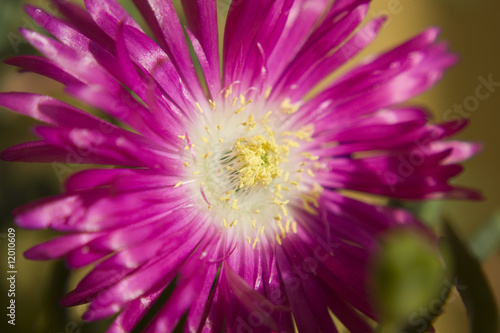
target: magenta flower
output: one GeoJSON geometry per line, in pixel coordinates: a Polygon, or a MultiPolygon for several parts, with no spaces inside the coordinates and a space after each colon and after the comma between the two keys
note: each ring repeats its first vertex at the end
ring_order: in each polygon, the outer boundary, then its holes
{"type": "Polygon", "coordinates": [[[1,93],[0,105],[46,123],[34,130],[41,140],[13,146],[1,154],[3,160],[52,163],[59,169],[70,163],[111,165],[119,168],[91,169],[74,174],[66,181],[64,193],[20,207],[14,213],[17,225],[30,229],[50,228],[66,234],[27,250],[25,257],[35,260],[65,258],[70,269],[95,264],[93,270],[61,301],[64,306],[91,303],[83,319],[96,320],[118,314],[108,332],[130,332],[166,287],[177,277],[177,284],[170,298],[149,325],[145,332],[171,332],[183,315],[187,315],[186,332],[294,332],[294,324],[300,332],[337,332],[329,309],[353,332],[372,332],[364,316],[377,320],[368,296],[368,263],[382,233],[395,227],[424,228],[406,210],[369,204],[347,197],[345,189],[401,199],[478,198],[477,192],[448,185],[448,181],[463,169],[457,164],[478,152],[478,144],[445,140],[463,128],[463,123],[428,124],[429,115],[421,108],[399,105],[432,86],[455,60],[443,43],[436,43],[437,29],[430,29],[390,51],[371,58],[334,80],[318,95],[309,94],[317,84],[368,45],[376,36],[385,18],[374,19],[357,29],[368,11],[369,0],[323,0],[234,0],[229,9],[220,56],[216,0],[182,0],[188,25],[184,29],[170,1],[134,1],[155,36],[156,42],[113,0],[85,0],[87,11],[63,0],[57,4],[63,20],[29,6],[26,11],[56,39],[22,28],[22,35],[45,56],[18,56],[6,62],[64,83],[69,94],[119,120],[119,127],[50,97],[26,93],[1,93]]]}

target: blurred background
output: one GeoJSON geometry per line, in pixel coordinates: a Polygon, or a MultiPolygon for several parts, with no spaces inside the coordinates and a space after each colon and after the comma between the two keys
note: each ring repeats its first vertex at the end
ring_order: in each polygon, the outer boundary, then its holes
{"type": "MultiPolygon", "coordinates": [[[[415,103],[429,108],[434,114],[436,123],[451,119],[457,106],[468,105],[466,117],[470,122],[469,127],[458,135],[458,139],[482,142],[485,147],[482,153],[465,164],[465,172],[453,182],[457,184],[481,189],[486,199],[480,202],[449,201],[427,205],[425,218],[429,224],[434,225],[441,215],[447,216],[462,239],[479,239],[480,225],[486,221],[492,221],[487,232],[500,233],[499,220],[491,219],[499,210],[500,188],[500,147],[498,134],[500,134],[500,87],[493,87],[488,98],[474,102],[476,87],[485,80],[500,82],[500,1],[494,0],[374,0],[367,18],[383,15],[388,16],[388,20],[377,41],[358,57],[352,60],[351,65],[365,55],[393,47],[430,26],[439,26],[442,31],[440,39],[449,41],[451,50],[460,56],[460,63],[447,72],[443,80],[433,89],[415,99],[415,103]]],[[[66,311],[58,305],[58,299],[67,291],[72,288],[85,272],[68,273],[61,262],[34,262],[25,260],[21,254],[30,247],[52,237],[52,232],[30,232],[16,228],[17,263],[16,308],[16,327],[8,327],[7,332],[102,332],[109,322],[93,324],[83,323],[78,320],[85,307],[79,307],[66,311]]],[[[58,193],[61,188],[61,180],[51,165],[37,164],[7,163],[0,161],[0,259],[3,267],[7,260],[7,228],[14,226],[10,213],[14,208],[37,198],[58,193]]],[[[19,54],[35,53],[17,32],[17,28],[24,27],[40,30],[22,10],[23,3],[29,3],[50,10],[50,2],[46,0],[21,1],[13,0],[0,0],[0,60],[19,54]]],[[[24,91],[50,95],[83,108],[79,103],[63,94],[61,85],[43,77],[28,73],[19,74],[15,68],[0,64],[0,91],[24,91]]],[[[33,138],[30,131],[33,121],[0,109],[0,150],[33,138]]],[[[468,321],[464,306],[459,298],[455,297],[444,308],[444,313],[435,324],[437,332],[468,333],[468,321]]],[[[488,278],[496,300],[500,301],[500,251],[494,250],[481,252],[483,269],[488,278]]],[[[0,327],[6,327],[5,310],[6,289],[5,278],[1,278],[1,300],[2,316],[0,327]]],[[[120,1],[129,6],[128,1],[120,1]]]]}

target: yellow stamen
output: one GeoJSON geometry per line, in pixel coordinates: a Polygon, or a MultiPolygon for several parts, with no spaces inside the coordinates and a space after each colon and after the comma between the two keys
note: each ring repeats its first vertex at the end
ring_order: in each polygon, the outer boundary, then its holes
{"type": "Polygon", "coordinates": [[[253,114],[251,115],[250,115],[247,121],[241,124],[244,126],[247,126],[249,131],[254,130],[256,126],[255,118],[253,114]]]}
{"type": "Polygon", "coordinates": [[[276,234],[276,240],[280,246],[281,244],[282,246],[282,242],[279,234],[276,234]]]}
{"type": "Polygon", "coordinates": [[[277,224],[281,232],[281,236],[284,240],[286,238],[286,234],[285,230],[282,225],[280,220],[279,222],[278,220],[278,223],[277,224]]]}
{"type": "Polygon", "coordinates": [[[291,102],[291,98],[287,98],[282,102],[281,107],[281,112],[285,114],[292,114],[298,111],[299,107],[299,106],[289,103],[291,102]]]}
{"type": "Polygon", "coordinates": [[[238,200],[237,199],[233,199],[233,203],[232,204],[231,209],[238,210],[239,208],[239,206],[237,204],[238,200]]]}
{"type": "Polygon", "coordinates": [[[293,147],[300,147],[300,144],[295,141],[287,139],[283,141],[286,142],[288,146],[293,147]]]}
{"type": "Polygon", "coordinates": [[[257,135],[249,138],[239,138],[236,142],[235,149],[243,166],[239,171],[240,175],[239,184],[240,188],[253,186],[255,184],[260,184],[266,187],[270,185],[273,180],[281,175],[281,171],[279,165],[286,155],[282,151],[281,147],[275,144],[272,140],[268,140],[261,135],[257,135]]]}
{"type": "Polygon", "coordinates": [[[266,89],[265,93],[265,97],[266,99],[269,98],[270,95],[272,91],[272,88],[270,87],[266,89]]]}
{"type": "Polygon", "coordinates": [[[272,111],[268,111],[264,117],[263,119],[263,123],[266,123],[267,122],[269,117],[272,113],[272,111]]]}
{"type": "Polygon", "coordinates": [[[174,185],[174,188],[176,188],[180,186],[181,184],[182,186],[182,181],[180,181],[174,185]]]}
{"type": "Polygon", "coordinates": [[[313,139],[311,138],[314,132],[314,125],[312,124],[308,124],[300,129],[300,130],[292,134],[296,137],[301,140],[310,141],[313,139]]]}
{"type": "Polygon", "coordinates": [[[228,85],[230,86],[226,89],[225,94],[225,98],[226,98],[230,95],[232,94],[232,85],[228,85]]]}
{"type": "Polygon", "coordinates": [[[256,237],[253,242],[252,247],[252,249],[255,249],[256,245],[259,240],[257,237],[256,237]]]}
{"type": "Polygon", "coordinates": [[[278,199],[274,198],[273,201],[274,204],[279,206],[283,206],[289,203],[289,200],[283,201],[279,201],[278,199]]]}
{"type": "Polygon", "coordinates": [[[284,216],[286,217],[288,216],[288,212],[286,207],[287,206],[284,205],[280,206],[284,216]]]}
{"type": "Polygon", "coordinates": [[[196,106],[201,114],[205,113],[204,112],[203,109],[202,109],[200,104],[198,102],[194,103],[196,104],[196,106]]]}
{"type": "Polygon", "coordinates": [[[215,110],[216,108],[216,103],[213,101],[209,99],[209,102],[211,110],[215,110]]]}
{"type": "Polygon", "coordinates": [[[306,200],[303,200],[303,206],[304,210],[305,210],[309,213],[316,216],[317,214],[318,216],[318,212],[312,208],[306,200]]]}
{"type": "Polygon", "coordinates": [[[319,205],[316,199],[316,198],[313,197],[309,195],[305,194],[301,194],[301,198],[306,201],[306,202],[311,203],[317,208],[319,207],[319,205]]]}
{"type": "Polygon", "coordinates": [[[303,152],[302,155],[303,156],[311,160],[318,160],[319,158],[319,156],[316,156],[311,154],[307,152],[303,152]]]}

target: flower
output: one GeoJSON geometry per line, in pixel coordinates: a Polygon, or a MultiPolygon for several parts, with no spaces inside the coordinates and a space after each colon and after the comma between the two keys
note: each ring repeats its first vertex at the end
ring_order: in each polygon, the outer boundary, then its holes
{"type": "Polygon", "coordinates": [[[67,306],[90,303],[84,320],[97,320],[118,314],[108,332],[130,332],[166,287],[175,281],[175,290],[148,326],[145,332],[170,332],[186,313],[186,331],[293,332],[295,324],[300,332],[336,332],[329,310],[352,332],[372,332],[366,318],[377,319],[368,297],[368,263],[382,233],[396,227],[425,229],[405,210],[353,199],[350,190],[401,199],[478,198],[477,192],[447,184],[462,168],[457,164],[477,153],[479,144],[446,140],[461,129],[464,123],[430,124],[424,109],[400,104],[431,87],[456,60],[443,43],[436,43],[437,29],[430,29],[390,51],[371,58],[334,80],[320,94],[310,94],[314,87],[368,45],[376,36],[385,18],[375,18],[358,28],[368,12],[369,0],[287,0],[277,1],[237,0],[230,4],[220,58],[216,0],[181,1],[188,25],[184,30],[171,1],[134,1],[158,42],[154,42],[115,0],[85,0],[87,11],[65,1],[54,1],[64,19],[53,17],[40,9],[27,7],[27,13],[56,39],[22,28],[22,35],[45,56],[18,56],[6,62],[64,83],[69,94],[120,121],[121,127],[49,97],[25,93],[1,93],[0,105],[45,123],[34,130],[41,140],[13,146],[1,154],[3,160],[53,163],[54,167],[64,173],[68,163],[99,164],[119,167],[80,171],[67,179],[63,194],[22,206],[14,212],[17,225],[30,229],[50,228],[66,234],[29,249],[24,256],[36,260],[65,258],[70,269],[95,264],[93,270],[61,302],[67,306]]]}

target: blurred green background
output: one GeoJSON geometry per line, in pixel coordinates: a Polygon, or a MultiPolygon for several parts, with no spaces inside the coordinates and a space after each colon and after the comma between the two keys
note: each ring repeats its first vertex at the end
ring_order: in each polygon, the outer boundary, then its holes
{"type": "MultiPolygon", "coordinates": [[[[434,113],[436,122],[444,121],[455,104],[463,104],[470,96],[474,96],[480,77],[492,76],[493,81],[500,83],[500,0],[374,0],[368,18],[386,14],[389,18],[376,43],[351,62],[351,65],[365,55],[389,48],[411,37],[429,26],[439,26],[442,30],[441,39],[449,41],[451,50],[460,56],[460,63],[446,73],[445,77],[434,89],[413,100],[418,104],[429,107],[434,113]]],[[[25,260],[21,254],[30,247],[53,236],[51,232],[30,232],[16,228],[17,238],[17,271],[16,301],[17,306],[16,327],[7,326],[3,309],[0,327],[7,327],[7,332],[102,332],[108,323],[87,324],[78,320],[85,307],[79,307],[66,311],[57,304],[64,291],[72,288],[85,272],[81,271],[71,274],[67,283],[67,273],[62,262],[34,262],[25,260]]],[[[430,205],[428,218],[432,224],[442,213],[450,219],[461,237],[466,239],[474,235],[479,225],[499,210],[500,186],[498,173],[500,169],[500,147],[498,138],[500,121],[500,87],[469,114],[470,126],[458,136],[459,139],[484,142],[485,148],[480,155],[465,163],[466,172],[456,179],[454,183],[482,189],[486,200],[479,202],[468,202],[456,201],[430,205]],[[440,214],[433,213],[438,207],[440,214]]],[[[8,163],[0,162],[0,253],[1,267],[5,267],[7,250],[6,232],[13,224],[10,212],[17,206],[40,197],[58,193],[61,187],[58,177],[50,165],[38,164],[8,163]]],[[[30,3],[43,8],[51,8],[48,0],[21,1],[9,0],[0,0],[0,59],[20,54],[29,54],[35,52],[21,39],[16,29],[21,26],[36,29],[32,21],[21,9],[23,3],[30,3]]],[[[18,74],[15,68],[2,64],[0,68],[0,91],[24,91],[50,95],[77,105],[82,105],[63,94],[61,85],[43,77],[28,73],[18,74]]],[[[32,138],[30,128],[35,122],[4,110],[0,110],[0,150],[32,138]]],[[[459,298],[455,297],[444,308],[445,313],[436,321],[437,332],[467,333],[468,321],[464,307],[459,298]]],[[[498,250],[487,256],[482,265],[492,287],[496,299],[500,301],[500,254],[498,250]]],[[[5,309],[6,280],[1,278],[0,308],[5,309]]]]}

